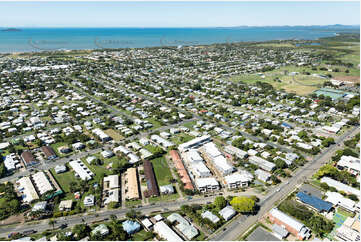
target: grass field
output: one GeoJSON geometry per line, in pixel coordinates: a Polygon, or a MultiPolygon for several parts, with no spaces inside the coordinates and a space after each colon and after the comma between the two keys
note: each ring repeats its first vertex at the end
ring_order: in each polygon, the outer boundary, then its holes
{"type": "Polygon", "coordinates": [[[149,238],[148,240],[149,236],[147,236],[147,231],[145,231],[144,229],[132,235],[131,241],[144,241],[149,240],[149,238]]]}
{"type": "Polygon", "coordinates": [[[118,142],[119,141],[123,139],[124,137],[119,134],[119,133],[112,129],[108,129],[104,131],[106,134],[110,136],[113,140],[118,142]]]}
{"type": "Polygon", "coordinates": [[[158,197],[151,197],[149,198],[149,202],[152,203],[162,201],[171,201],[176,200],[180,197],[179,194],[175,193],[175,194],[166,195],[162,195],[158,197]]]}
{"type": "Polygon", "coordinates": [[[140,205],[142,201],[140,200],[132,200],[130,201],[125,201],[125,206],[127,207],[131,207],[135,206],[140,205]]]}
{"type": "Polygon", "coordinates": [[[153,118],[146,118],[148,119],[144,119],[147,121],[153,124],[153,125],[152,129],[156,129],[162,126],[162,122],[161,124],[157,119],[153,118]]]}
{"type": "Polygon", "coordinates": [[[189,128],[191,130],[192,130],[194,125],[196,125],[197,122],[195,121],[189,121],[191,122],[184,123],[183,126],[189,128]]]}
{"type": "Polygon", "coordinates": [[[99,153],[92,155],[100,159],[103,163],[102,165],[90,164],[86,161],[86,158],[88,157],[82,158],[82,160],[91,171],[95,174],[94,179],[97,182],[99,182],[102,175],[102,174],[109,175],[112,173],[111,168],[110,166],[110,169],[107,169],[107,166],[111,164],[113,162],[120,159],[119,157],[115,156],[114,156],[110,158],[103,158],[101,154],[99,153]]]}
{"type": "MultiPolygon", "coordinates": [[[[333,55],[336,60],[340,60],[346,63],[352,63],[354,67],[348,67],[340,65],[335,65],[329,66],[327,60],[321,60],[320,64],[317,68],[317,70],[312,70],[312,67],[298,66],[286,66],[270,71],[264,73],[265,79],[255,74],[248,74],[230,77],[229,80],[237,82],[240,81],[252,84],[258,81],[267,82],[277,89],[283,89],[288,92],[292,92],[301,95],[306,95],[311,93],[323,85],[326,79],[315,77],[311,75],[303,75],[302,72],[308,72],[312,74],[320,74],[324,75],[331,74],[333,78],[343,80],[351,80],[354,82],[359,82],[360,72],[359,66],[360,62],[360,44],[355,42],[329,42],[326,50],[324,45],[319,47],[317,46],[302,47],[302,50],[313,49],[319,53],[326,52],[333,55]],[[339,72],[330,72],[326,70],[319,70],[320,67],[325,67],[333,69],[339,69],[339,72]],[[285,75],[285,71],[292,72],[299,72],[300,74],[293,77],[291,76],[285,75]],[[282,82],[274,81],[277,76],[282,82]],[[350,73],[345,73],[347,69],[350,73]]],[[[262,43],[258,46],[279,47],[292,47],[293,45],[289,43],[262,43]]],[[[301,47],[293,47],[298,50],[301,47]]]]}
{"type": "Polygon", "coordinates": [[[58,151],[58,148],[62,146],[68,146],[70,149],[71,147],[66,144],[68,143],[62,142],[57,142],[59,143],[51,144],[51,146],[57,155],[59,157],[63,157],[68,156],[74,154],[74,151],[70,152],[71,153],[64,154],[58,151]]]}
{"type": "MultiPolygon", "coordinates": [[[[232,81],[237,82],[241,81],[245,83],[253,84],[259,81],[262,82],[266,82],[270,84],[277,89],[283,89],[288,92],[292,92],[301,95],[306,95],[311,93],[321,87],[326,80],[326,79],[319,78],[308,75],[304,75],[300,74],[294,77],[287,75],[283,75],[283,67],[282,69],[275,71],[265,73],[265,78],[261,78],[261,77],[255,74],[251,75],[246,75],[234,76],[229,79],[232,81]],[[275,78],[278,78],[282,81],[274,81],[275,78]]],[[[295,71],[293,70],[288,72],[295,71]]]]}
{"type": "Polygon", "coordinates": [[[179,133],[181,134],[177,134],[177,135],[172,137],[171,140],[174,143],[178,145],[189,141],[193,139],[194,137],[184,133],[179,133]]]}
{"type": "Polygon", "coordinates": [[[171,182],[168,181],[173,178],[168,165],[164,156],[157,158],[151,160],[157,181],[158,185],[160,186],[167,185],[171,182]]]}
{"type": "Polygon", "coordinates": [[[70,183],[79,181],[76,178],[73,171],[68,171],[63,173],[57,174],[56,173],[53,168],[50,171],[53,176],[56,180],[63,191],[66,193],[70,192],[70,183]]]}

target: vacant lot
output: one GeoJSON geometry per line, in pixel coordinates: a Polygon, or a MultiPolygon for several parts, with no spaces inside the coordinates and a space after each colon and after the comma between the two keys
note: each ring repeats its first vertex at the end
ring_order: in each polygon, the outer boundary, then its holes
{"type": "Polygon", "coordinates": [[[311,93],[321,87],[326,80],[321,78],[310,76],[312,75],[304,75],[300,74],[295,76],[285,75],[283,70],[276,70],[278,71],[266,72],[265,74],[265,78],[255,74],[251,75],[245,75],[235,76],[230,79],[235,82],[240,81],[247,83],[253,84],[259,81],[262,82],[266,82],[270,84],[277,89],[283,89],[288,92],[292,92],[301,95],[307,95],[311,93]],[[278,77],[279,81],[276,80],[278,77]]]}
{"type": "Polygon", "coordinates": [[[115,141],[119,141],[123,139],[124,137],[122,136],[116,131],[112,129],[108,129],[104,131],[107,135],[108,135],[115,141]]]}
{"type": "Polygon", "coordinates": [[[173,178],[168,165],[164,156],[162,157],[161,157],[151,160],[157,181],[158,185],[161,186],[170,184],[169,180],[173,178]]]}
{"type": "Polygon", "coordinates": [[[79,180],[75,177],[74,172],[75,171],[68,171],[63,173],[57,174],[56,173],[53,168],[50,171],[53,176],[61,188],[65,193],[68,193],[70,190],[70,185],[72,182],[76,182],[79,180]]]}

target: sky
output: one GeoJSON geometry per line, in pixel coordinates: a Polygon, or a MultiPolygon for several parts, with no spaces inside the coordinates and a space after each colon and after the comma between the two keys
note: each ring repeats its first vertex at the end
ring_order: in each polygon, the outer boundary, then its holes
{"type": "Polygon", "coordinates": [[[0,26],[5,27],[227,27],[247,25],[252,26],[310,25],[327,25],[336,24],[359,25],[360,21],[360,5],[359,1],[349,2],[148,2],[27,2],[0,2],[0,26]]]}

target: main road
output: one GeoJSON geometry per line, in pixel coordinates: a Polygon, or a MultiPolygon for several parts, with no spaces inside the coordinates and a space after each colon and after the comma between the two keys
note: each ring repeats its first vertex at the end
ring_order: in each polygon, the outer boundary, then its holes
{"type": "Polygon", "coordinates": [[[321,166],[329,161],[333,155],[335,151],[341,148],[340,146],[345,139],[349,136],[355,136],[359,131],[359,127],[354,127],[349,131],[337,138],[336,143],[328,148],[318,155],[311,161],[304,166],[299,168],[292,177],[285,182],[274,188],[268,195],[261,199],[259,203],[260,209],[256,215],[248,216],[243,215],[234,220],[233,222],[227,225],[226,229],[214,234],[210,236],[210,240],[224,241],[228,241],[235,240],[241,235],[247,231],[257,220],[264,216],[269,210],[273,208],[274,204],[284,198],[305,181],[305,179],[313,175],[321,166]]]}
{"type": "MultiPolygon", "coordinates": [[[[93,222],[99,222],[110,218],[110,215],[115,215],[119,218],[123,218],[129,210],[129,209],[115,209],[113,210],[103,209],[92,213],[90,212],[86,214],[81,214],[54,219],[57,226],[66,223],[69,228],[77,224],[85,223],[89,224],[93,222]]],[[[138,211],[145,215],[149,215],[153,212],[161,212],[178,210],[182,205],[199,204],[205,204],[211,202],[213,202],[214,198],[217,194],[213,194],[212,196],[206,197],[195,197],[189,200],[187,199],[180,199],[176,201],[172,202],[160,202],[156,204],[151,204],[135,208],[134,210],[138,211]]],[[[29,230],[34,230],[38,232],[44,231],[50,228],[48,219],[44,220],[36,221],[23,224],[12,225],[8,225],[0,226],[0,237],[7,237],[9,233],[16,232],[20,233],[29,230]]],[[[254,193],[247,193],[246,191],[245,195],[254,195],[254,193]]]]}

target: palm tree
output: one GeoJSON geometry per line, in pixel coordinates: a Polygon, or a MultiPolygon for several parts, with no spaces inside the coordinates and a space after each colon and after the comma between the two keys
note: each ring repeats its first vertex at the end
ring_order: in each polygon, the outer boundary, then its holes
{"type": "Polygon", "coordinates": [[[48,223],[50,225],[52,225],[54,231],[54,227],[56,223],[56,221],[52,219],[50,219],[48,223]]]}

